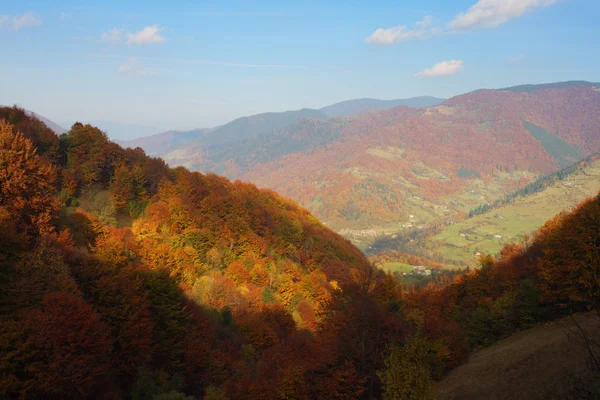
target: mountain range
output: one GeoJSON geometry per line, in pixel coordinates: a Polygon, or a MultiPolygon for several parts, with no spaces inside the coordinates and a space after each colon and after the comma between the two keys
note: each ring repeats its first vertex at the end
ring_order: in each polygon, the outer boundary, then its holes
{"type": "Polygon", "coordinates": [[[313,118],[322,119],[335,116],[344,116],[381,109],[386,109],[401,105],[416,107],[435,105],[441,103],[443,99],[427,96],[406,99],[384,100],[366,98],[344,101],[327,106],[320,109],[304,109],[293,111],[263,113],[239,118],[219,127],[198,129],[187,131],[169,131],[149,136],[141,137],[131,140],[123,140],[117,141],[122,145],[133,148],[140,147],[151,155],[162,156],[187,143],[194,142],[196,148],[235,141],[278,129],[283,128],[303,118],[313,118]]]}
{"type": "Polygon", "coordinates": [[[453,97],[436,106],[419,108],[403,106],[344,117],[323,118],[319,111],[302,117],[296,113],[290,125],[259,133],[258,129],[235,140],[233,130],[229,130],[225,140],[207,139],[218,136],[219,130],[160,155],[171,165],[183,165],[194,170],[215,172],[270,188],[299,202],[333,228],[361,231],[374,229],[379,233],[438,220],[456,219],[479,204],[490,202],[527,184],[543,173],[552,173],[600,149],[600,91],[595,84],[587,82],[570,82],[557,84],[509,88],[500,90],[480,90],[453,97]]]}

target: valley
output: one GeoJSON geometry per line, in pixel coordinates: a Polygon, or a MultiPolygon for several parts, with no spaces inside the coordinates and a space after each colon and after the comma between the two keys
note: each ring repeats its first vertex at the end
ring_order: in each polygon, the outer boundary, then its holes
{"type": "Polygon", "coordinates": [[[196,1],[178,2],[29,0],[5,2],[0,10],[0,341],[0,400],[291,400],[600,399],[600,103],[599,2],[590,0],[338,1],[196,1]]]}
{"type": "Polygon", "coordinates": [[[587,82],[566,82],[555,84],[476,91],[451,98],[438,105],[414,108],[401,105],[387,109],[340,117],[328,117],[319,111],[304,110],[285,114],[264,114],[240,119],[183,144],[159,154],[172,166],[183,165],[194,170],[210,171],[274,190],[294,200],[312,212],[327,225],[349,239],[363,251],[370,253],[373,242],[384,237],[391,239],[411,231],[449,224],[449,228],[432,239],[430,247],[452,264],[458,262],[471,264],[477,252],[497,252],[504,243],[534,229],[550,216],[595,193],[593,182],[556,199],[531,200],[524,208],[539,203],[540,211],[518,212],[518,204],[496,213],[497,217],[482,217],[465,220],[470,211],[484,204],[490,204],[536,180],[540,175],[556,172],[599,149],[600,117],[596,111],[600,96],[595,84],[587,82]],[[244,132],[234,138],[229,131],[244,132]]]}

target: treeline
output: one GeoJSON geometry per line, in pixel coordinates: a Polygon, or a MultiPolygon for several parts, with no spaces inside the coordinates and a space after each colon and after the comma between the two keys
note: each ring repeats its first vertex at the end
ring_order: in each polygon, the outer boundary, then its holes
{"type": "Polygon", "coordinates": [[[595,153],[576,163],[570,166],[548,175],[544,174],[539,177],[533,182],[497,200],[491,204],[483,204],[469,211],[468,217],[470,218],[487,212],[491,210],[510,203],[515,199],[521,197],[525,197],[540,192],[559,181],[562,181],[570,176],[578,173],[584,168],[590,165],[600,159],[600,153],[595,153]]]}
{"type": "Polygon", "coordinates": [[[0,396],[8,398],[82,398],[185,399],[340,398],[381,395],[381,384],[376,372],[382,369],[387,343],[402,340],[401,317],[398,311],[401,287],[392,278],[372,267],[357,249],[292,202],[248,184],[230,182],[221,177],[168,168],[162,160],[149,158],[139,149],[125,150],[108,140],[105,134],[90,125],[75,124],[68,133],[57,137],[42,124],[15,108],[0,110],[0,282],[0,396]]]}
{"type": "Polygon", "coordinates": [[[0,397],[42,399],[306,399],[433,398],[433,382],[464,360],[470,350],[535,323],[591,307],[598,302],[598,267],[600,263],[600,197],[587,201],[571,214],[563,214],[548,222],[528,244],[506,246],[499,260],[484,257],[481,269],[421,289],[403,290],[399,281],[371,265],[356,248],[292,202],[256,187],[215,176],[168,168],[161,160],[149,158],[140,150],[123,150],[93,126],[78,124],[59,138],[18,109],[0,109],[0,271],[0,397]]]}

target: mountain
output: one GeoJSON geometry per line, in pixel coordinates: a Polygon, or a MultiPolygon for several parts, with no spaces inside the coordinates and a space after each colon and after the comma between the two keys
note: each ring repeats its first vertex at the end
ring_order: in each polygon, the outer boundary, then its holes
{"type": "Polygon", "coordinates": [[[216,172],[272,189],[297,201],[334,229],[345,231],[355,242],[363,235],[380,235],[437,221],[456,220],[481,203],[489,203],[533,181],[541,174],[554,172],[598,150],[600,146],[600,91],[593,85],[541,89],[530,93],[489,90],[481,90],[454,97],[437,106],[419,109],[401,106],[388,110],[328,119],[302,119],[286,127],[242,140],[211,146],[182,146],[164,157],[173,165],[181,164],[196,170],[216,172]]]}
{"type": "MultiPolygon", "coordinates": [[[[49,128],[54,132],[59,135],[66,132],[67,130],[63,128],[56,123],[43,116],[39,114],[29,110],[25,110],[27,114],[34,117],[41,121],[49,128]]],[[[0,108],[7,108],[7,106],[0,105],[0,108]]]]}
{"type": "Polygon", "coordinates": [[[372,366],[382,354],[361,356],[347,338],[338,337],[337,319],[358,318],[359,331],[375,329],[388,332],[397,322],[381,326],[384,321],[361,321],[353,303],[367,305],[373,315],[386,315],[387,301],[396,301],[393,289],[385,299],[356,291],[364,278],[379,287],[388,278],[371,267],[360,251],[294,203],[268,191],[213,175],[168,168],[162,160],[149,158],[141,151],[126,150],[114,143],[98,128],[78,123],[60,140],[44,124],[31,120],[23,110],[0,108],[0,159],[5,167],[0,175],[0,315],[0,364],[8,368],[0,377],[0,397],[12,398],[24,391],[37,398],[156,398],[160,394],[185,393],[204,399],[205,393],[239,399],[291,397],[321,398],[327,393],[342,398],[354,398],[365,390],[366,381],[347,356],[353,353],[372,366]],[[315,336],[323,323],[332,324],[326,336],[315,336]],[[293,383],[301,374],[311,387],[293,383]],[[340,309],[343,292],[345,311],[340,309]],[[276,368],[277,378],[268,370],[276,368]]]}
{"type": "Polygon", "coordinates": [[[136,139],[123,141],[118,141],[118,143],[124,147],[134,148],[139,147],[143,149],[149,156],[159,156],[167,153],[178,147],[186,144],[208,133],[214,129],[210,128],[206,128],[204,129],[198,129],[187,131],[181,131],[173,130],[149,136],[141,137],[136,139]]]}
{"type": "Polygon", "coordinates": [[[435,106],[443,102],[444,99],[428,96],[421,96],[412,98],[405,99],[385,100],[381,100],[369,98],[356,99],[339,102],[329,106],[324,107],[319,110],[328,116],[332,117],[349,116],[360,113],[393,108],[401,105],[415,108],[435,106]]]}
{"type": "Polygon", "coordinates": [[[327,116],[318,110],[306,109],[300,110],[275,113],[265,113],[239,118],[215,129],[169,152],[163,152],[159,155],[166,160],[171,166],[184,165],[189,167],[195,165],[203,159],[203,155],[208,148],[217,148],[220,146],[227,146],[232,143],[239,141],[248,140],[260,134],[269,135],[272,131],[277,130],[294,123],[305,118],[323,119],[327,116]]]}
{"type": "Polygon", "coordinates": [[[401,105],[413,107],[422,107],[435,105],[441,103],[444,99],[424,96],[407,99],[390,100],[360,99],[345,101],[321,108],[320,110],[306,109],[295,111],[257,114],[252,116],[239,118],[225,125],[210,129],[198,129],[187,131],[169,131],[150,136],[146,136],[131,140],[119,140],[118,143],[124,146],[133,148],[140,147],[152,156],[164,156],[169,160],[174,160],[175,162],[183,156],[182,151],[169,155],[170,152],[191,142],[196,142],[192,145],[196,148],[203,146],[211,146],[239,140],[262,133],[268,133],[274,130],[280,129],[303,118],[312,118],[321,119],[331,116],[345,116],[373,110],[391,108],[401,105]]]}
{"type": "MultiPolygon", "coordinates": [[[[474,349],[491,345],[522,330],[586,310],[598,311],[600,292],[597,285],[600,212],[600,195],[582,202],[571,212],[552,217],[526,244],[507,244],[498,259],[482,256],[479,269],[458,272],[453,280],[440,280],[424,287],[404,290],[395,276],[377,269],[351,244],[292,201],[248,183],[167,166],[162,160],[146,156],[143,151],[120,148],[96,127],[77,123],[61,137],[20,109],[0,108],[0,254],[0,397],[5,398],[35,398],[242,399],[295,399],[434,398],[435,382],[462,363],[474,349]]],[[[590,359],[598,360],[596,347],[591,346],[590,359]]],[[[410,116],[414,109],[389,111],[410,116]]]]}
{"type": "Polygon", "coordinates": [[[236,119],[214,130],[208,134],[198,139],[196,144],[207,146],[222,144],[239,140],[243,140],[261,133],[268,132],[285,127],[303,118],[323,118],[327,117],[320,111],[311,109],[302,109],[296,111],[276,112],[266,113],[249,116],[236,119]]]}
{"type": "Polygon", "coordinates": [[[57,134],[61,134],[67,132],[67,130],[50,120],[34,112],[30,112],[32,116],[40,120],[41,121],[52,130],[57,134]]]}
{"type": "Polygon", "coordinates": [[[571,87],[578,86],[587,86],[600,87],[600,82],[595,83],[586,81],[567,81],[563,82],[552,83],[542,84],[529,84],[521,85],[499,89],[496,90],[505,91],[519,92],[530,93],[538,90],[545,89],[558,89],[571,87]]]}

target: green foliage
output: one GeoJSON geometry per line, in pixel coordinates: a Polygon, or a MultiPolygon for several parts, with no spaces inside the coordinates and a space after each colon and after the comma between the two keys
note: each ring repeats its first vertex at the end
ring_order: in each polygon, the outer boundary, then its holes
{"type": "Polygon", "coordinates": [[[95,216],[105,225],[117,226],[117,212],[113,200],[109,191],[104,190],[97,188],[90,188],[80,197],[79,201],[81,207],[95,216]]]}
{"type": "Polygon", "coordinates": [[[262,296],[261,294],[262,300],[266,303],[271,303],[275,301],[275,298],[271,289],[267,286],[265,286],[262,292],[262,296]]]}
{"type": "Polygon", "coordinates": [[[552,174],[542,174],[533,182],[497,200],[491,204],[483,204],[469,211],[469,218],[479,215],[511,202],[516,198],[529,196],[544,190],[557,182],[565,180],[570,176],[581,172],[584,168],[589,166],[596,162],[600,157],[600,153],[595,153],[574,164],[568,166],[552,174]]]}
{"type": "Polygon", "coordinates": [[[153,400],[193,400],[196,399],[192,396],[188,396],[183,393],[175,391],[172,391],[160,394],[153,397],[153,400]]]}
{"type": "Polygon", "coordinates": [[[213,386],[209,386],[206,391],[205,395],[204,400],[229,400],[229,399],[225,394],[224,390],[220,388],[213,386]]]}
{"type": "Polygon", "coordinates": [[[468,168],[467,168],[462,167],[457,170],[457,175],[458,177],[463,179],[467,179],[472,176],[475,177],[479,177],[479,173],[468,168]]]}
{"type": "Polygon", "coordinates": [[[571,145],[561,138],[556,135],[549,132],[544,128],[524,120],[522,120],[523,127],[527,130],[542,144],[544,148],[556,161],[561,168],[564,168],[583,158],[580,152],[576,147],[571,145]]]}
{"type": "Polygon", "coordinates": [[[391,346],[389,353],[385,360],[385,369],[377,372],[382,382],[384,400],[423,400],[435,398],[433,381],[431,377],[430,367],[431,357],[429,350],[430,344],[426,339],[418,335],[407,338],[405,344],[401,346],[395,344],[391,346]]]}

